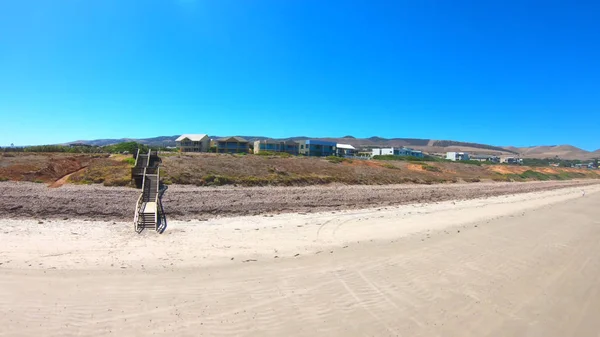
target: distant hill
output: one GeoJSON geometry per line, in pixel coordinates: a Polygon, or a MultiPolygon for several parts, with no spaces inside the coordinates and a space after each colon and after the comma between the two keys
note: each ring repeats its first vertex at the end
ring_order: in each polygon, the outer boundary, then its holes
{"type": "Polygon", "coordinates": [[[569,145],[552,145],[550,146],[534,146],[530,147],[516,148],[521,155],[526,158],[550,158],[573,159],[581,159],[583,160],[596,158],[600,156],[600,151],[591,152],[569,145]]]}
{"type": "MultiPolygon", "coordinates": [[[[384,138],[376,136],[365,138],[358,138],[349,135],[342,137],[315,137],[299,136],[279,139],[279,140],[296,141],[310,139],[316,139],[352,145],[367,150],[374,147],[410,147],[430,153],[442,153],[450,151],[463,151],[478,154],[489,154],[511,156],[521,156],[527,158],[546,158],[577,159],[586,160],[600,157],[600,149],[591,152],[569,145],[536,146],[524,147],[507,146],[503,147],[490,145],[449,140],[418,139],[412,138],[384,138]]],[[[133,141],[152,146],[176,146],[175,140],[179,135],[163,136],[137,139],[133,138],[87,140],[80,140],[68,143],[82,143],[97,146],[104,146],[129,141],[133,141]]],[[[270,139],[269,137],[259,136],[241,136],[251,142],[258,140],[270,139]]],[[[219,138],[223,136],[211,135],[211,139],[219,138]]]]}

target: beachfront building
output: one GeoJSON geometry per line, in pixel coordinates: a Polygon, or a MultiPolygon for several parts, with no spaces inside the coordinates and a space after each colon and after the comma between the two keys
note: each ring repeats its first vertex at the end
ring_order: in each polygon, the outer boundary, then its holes
{"type": "Polygon", "coordinates": [[[298,155],[299,144],[293,141],[281,141],[270,139],[264,140],[258,140],[254,142],[254,154],[257,154],[261,152],[283,152],[288,153],[292,155],[298,155]]]}
{"type": "Polygon", "coordinates": [[[344,157],[350,157],[355,156],[356,152],[356,148],[349,144],[340,144],[339,142],[336,146],[337,156],[344,157]]]}
{"type": "Polygon", "coordinates": [[[306,140],[298,141],[299,147],[298,151],[300,155],[321,157],[322,156],[331,156],[336,155],[336,148],[337,144],[334,142],[325,141],[308,139],[310,140],[306,140]]]}
{"type": "Polygon", "coordinates": [[[470,157],[468,153],[464,152],[447,152],[446,154],[446,158],[447,160],[456,161],[465,161],[470,160],[470,157]]]}
{"type": "Polygon", "coordinates": [[[208,152],[209,150],[210,138],[205,134],[183,134],[176,139],[176,145],[180,152],[208,152]]]}
{"type": "Polygon", "coordinates": [[[520,165],[523,163],[523,159],[522,158],[512,157],[502,157],[500,160],[501,163],[503,163],[515,165],[520,165]]]}
{"type": "Polygon", "coordinates": [[[425,157],[424,156],[423,152],[409,148],[404,147],[398,148],[390,147],[392,148],[376,148],[372,149],[372,156],[381,155],[406,156],[421,158],[425,157]]]}
{"type": "Polygon", "coordinates": [[[472,155],[471,157],[470,155],[470,160],[478,161],[482,162],[486,162],[499,163],[500,161],[500,157],[493,155],[472,155]]]}
{"type": "Polygon", "coordinates": [[[214,140],[214,145],[217,153],[249,153],[249,142],[245,139],[241,137],[233,136],[235,137],[226,137],[214,140]]]}

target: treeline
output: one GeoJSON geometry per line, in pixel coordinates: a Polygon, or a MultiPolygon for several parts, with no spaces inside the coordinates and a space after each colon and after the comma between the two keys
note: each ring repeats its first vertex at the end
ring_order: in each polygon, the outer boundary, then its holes
{"type": "MultiPolygon", "coordinates": [[[[20,147],[0,147],[0,152],[42,152],[75,153],[128,153],[132,154],[137,152],[137,148],[142,152],[148,152],[149,146],[135,142],[124,142],[118,144],[103,146],[85,146],[83,145],[79,146],[57,145],[44,145],[20,147]]],[[[160,147],[152,147],[153,150],[164,151],[170,151],[173,149],[169,149],[160,147]]]]}
{"type": "Polygon", "coordinates": [[[432,146],[442,147],[457,146],[477,148],[495,151],[510,152],[508,153],[518,154],[517,152],[513,151],[503,148],[495,146],[473,143],[453,141],[444,140],[440,141],[435,141],[432,146]]]}

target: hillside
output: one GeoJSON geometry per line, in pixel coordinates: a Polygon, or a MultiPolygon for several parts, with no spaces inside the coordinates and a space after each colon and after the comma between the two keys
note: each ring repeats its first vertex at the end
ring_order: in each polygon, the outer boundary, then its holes
{"type": "Polygon", "coordinates": [[[515,148],[517,152],[521,153],[522,156],[526,158],[553,158],[557,157],[561,159],[592,159],[600,156],[600,151],[591,152],[569,145],[555,145],[553,146],[536,146],[519,148],[515,148]]]}
{"type": "MultiPolygon", "coordinates": [[[[300,186],[336,183],[348,185],[379,185],[409,183],[427,184],[457,182],[551,180],[583,179],[587,178],[600,179],[600,171],[583,169],[494,165],[476,165],[463,163],[435,162],[331,159],[310,157],[284,157],[249,155],[199,154],[170,154],[162,154],[161,175],[164,184],[175,184],[205,186],[226,185],[249,186],[300,186]]],[[[57,187],[66,182],[82,184],[102,184],[106,186],[129,186],[131,181],[132,156],[117,155],[50,153],[5,153],[0,155],[0,181],[26,181],[44,183],[57,187]]]]}
{"type": "MultiPolygon", "coordinates": [[[[475,154],[512,155],[519,155],[526,158],[552,158],[589,160],[600,157],[600,149],[593,152],[588,151],[569,145],[520,147],[508,146],[503,147],[484,144],[445,140],[405,138],[384,138],[375,136],[368,138],[356,138],[352,136],[336,137],[317,137],[295,136],[297,137],[282,138],[278,140],[295,141],[309,139],[315,139],[349,144],[358,148],[389,147],[411,147],[429,153],[442,153],[450,151],[463,151],[475,154]]],[[[152,146],[175,146],[175,140],[179,135],[174,135],[139,139],[129,138],[114,139],[80,140],[70,143],[81,143],[98,146],[102,146],[129,141],[133,141],[152,146]]],[[[252,142],[269,138],[262,136],[240,136],[252,142]]],[[[217,135],[209,135],[212,139],[222,137],[217,135]]]]}

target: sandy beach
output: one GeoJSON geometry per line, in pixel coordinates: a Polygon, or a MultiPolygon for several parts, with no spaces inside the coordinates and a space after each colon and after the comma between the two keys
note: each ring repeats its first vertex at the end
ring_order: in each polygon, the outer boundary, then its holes
{"type": "Polygon", "coordinates": [[[0,336],[148,336],[289,336],[597,336],[600,326],[594,316],[600,309],[600,212],[600,186],[591,185],[467,200],[456,200],[334,211],[216,218],[205,221],[170,220],[165,234],[150,232],[135,235],[130,222],[111,221],[3,219],[0,240],[0,336]]]}

